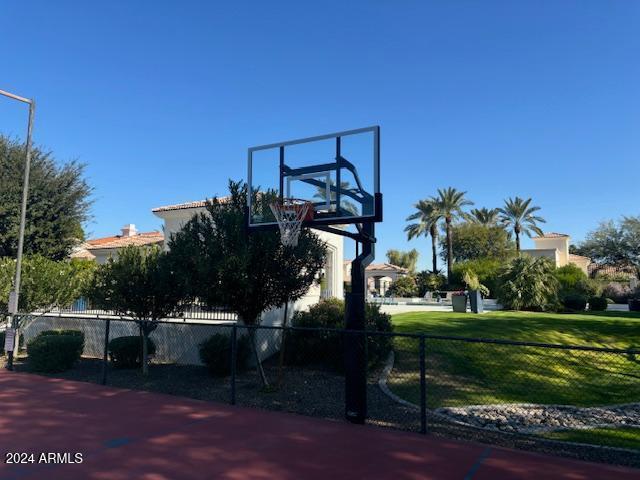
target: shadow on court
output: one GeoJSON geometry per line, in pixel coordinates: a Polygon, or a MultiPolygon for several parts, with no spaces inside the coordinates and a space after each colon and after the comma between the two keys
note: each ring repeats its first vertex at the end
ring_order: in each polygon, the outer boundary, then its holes
{"type": "Polygon", "coordinates": [[[0,375],[0,402],[3,406],[0,427],[3,461],[7,452],[34,452],[34,463],[0,465],[0,479],[147,479],[151,480],[208,479],[408,479],[571,479],[640,478],[640,471],[611,466],[581,462],[408,433],[274,412],[215,404],[166,395],[120,389],[1,370],[0,375]],[[41,452],[83,454],[83,463],[65,464],[37,463],[41,452]]]}

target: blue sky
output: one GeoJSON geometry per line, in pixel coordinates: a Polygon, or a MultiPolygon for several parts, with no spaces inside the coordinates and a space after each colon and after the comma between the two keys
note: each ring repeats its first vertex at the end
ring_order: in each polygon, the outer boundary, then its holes
{"type": "MultiPolygon", "coordinates": [[[[378,227],[378,261],[388,248],[419,248],[422,266],[429,265],[429,249],[426,240],[407,242],[402,230],[414,202],[450,185],[466,191],[477,206],[498,206],[507,195],[532,196],[548,222],[545,228],[581,238],[602,219],[640,213],[638,190],[640,143],[640,2],[623,1],[422,1],[278,2],[114,1],[92,2],[4,0],[0,9],[0,88],[37,99],[35,142],[53,151],[60,160],[77,159],[87,164],[88,179],[95,189],[93,219],[86,227],[92,237],[111,234],[130,221],[144,231],[160,227],[160,221],[150,213],[152,207],[224,194],[228,178],[246,178],[246,147],[276,141],[377,124],[382,126],[382,188],[385,198],[385,222],[378,227]]],[[[0,133],[23,136],[26,108],[0,101],[0,133]]]]}

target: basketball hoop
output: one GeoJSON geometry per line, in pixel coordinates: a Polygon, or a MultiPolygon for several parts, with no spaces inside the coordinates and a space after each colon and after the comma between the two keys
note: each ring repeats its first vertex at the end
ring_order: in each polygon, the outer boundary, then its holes
{"type": "Polygon", "coordinates": [[[314,211],[312,202],[291,198],[285,198],[269,205],[275,217],[279,227],[281,238],[281,243],[285,246],[293,247],[297,246],[300,233],[303,222],[313,219],[313,213],[314,211]]]}

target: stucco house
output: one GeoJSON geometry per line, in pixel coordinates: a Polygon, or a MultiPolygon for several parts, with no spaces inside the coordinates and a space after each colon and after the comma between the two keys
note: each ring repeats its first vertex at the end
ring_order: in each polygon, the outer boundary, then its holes
{"type": "MultiPolygon", "coordinates": [[[[343,283],[343,270],[342,266],[344,245],[342,236],[318,230],[314,231],[327,245],[327,256],[321,280],[317,285],[313,285],[304,297],[297,301],[290,311],[300,310],[318,302],[320,298],[326,298],[330,297],[343,298],[344,294],[343,283]]],[[[206,211],[206,200],[202,200],[158,207],[152,210],[153,214],[164,221],[164,231],[167,239],[180,230],[193,216],[206,211]]],[[[280,309],[263,313],[262,323],[276,325],[281,323],[281,316],[280,309]]]]}
{"type": "MultiPolygon", "coordinates": [[[[389,263],[373,263],[366,267],[365,272],[365,280],[367,287],[367,291],[369,295],[378,296],[384,296],[391,285],[397,278],[408,275],[408,269],[389,263]]],[[[343,264],[345,282],[351,283],[351,260],[345,260],[343,264]]]]}
{"type": "Polygon", "coordinates": [[[72,258],[78,258],[95,260],[98,264],[104,264],[110,257],[117,258],[118,252],[122,248],[130,245],[141,246],[162,245],[164,241],[164,236],[160,231],[144,232],[138,232],[134,224],[127,224],[121,230],[121,234],[112,236],[87,240],[73,250],[70,256],[72,258]]]}
{"type": "Polygon", "coordinates": [[[588,268],[591,263],[591,259],[587,257],[568,253],[571,236],[561,233],[550,232],[540,236],[533,238],[535,249],[524,249],[520,252],[536,257],[546,257],[551,259],[557,267],[562,267],[571,263],[577,266],[587,274],[589,273],[588,268]]]}

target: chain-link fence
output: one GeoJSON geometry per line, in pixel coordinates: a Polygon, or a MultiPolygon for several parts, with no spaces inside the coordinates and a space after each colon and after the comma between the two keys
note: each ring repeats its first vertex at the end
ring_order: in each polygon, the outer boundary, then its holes
{"type": "MultiPolygon", "coordinates": [[[[640,350],[628,350],[439,336],[289,327],[250,327],[236,324],[175,321],[157,322],[148,336],[152,343],[148,375],[142,375],[139,368],[124,368],[113,345],[114,338],[131,337],[139,349],[140,324],[130,320],[42,316],[26,324],[22,331],[26,344],[44,330],[57,329],[81,330],[84,334],[83,358],[71,369],[56,375],[66,378],[157,392],[336,419],[344,419],[345,377],[345,343],[350,334],[366,339],[367,399],[368,421],[372,424],[420,432],[448,430],[534,436],[538,438],[565,439],[569,434],[595,428],[621,430],[640,426],[640,350]]],[[[17,368],[29,368],[23,353],[17,368]]]]}

